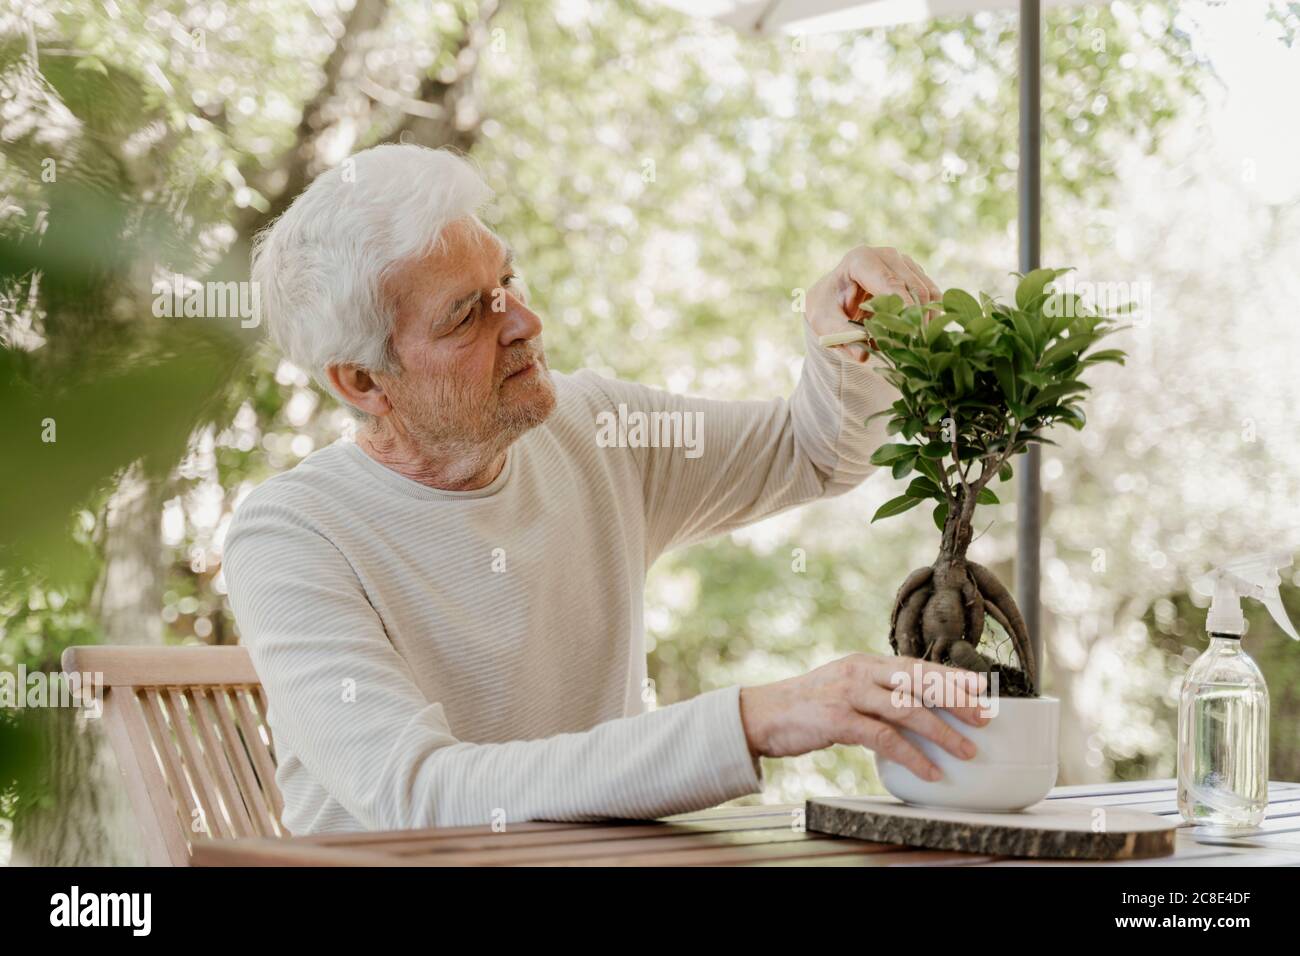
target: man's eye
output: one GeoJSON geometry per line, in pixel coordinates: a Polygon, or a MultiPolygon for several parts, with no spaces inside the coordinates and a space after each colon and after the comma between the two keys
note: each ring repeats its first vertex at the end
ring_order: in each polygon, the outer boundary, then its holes
{"type": "Polygon", "coordinates": [[[512,273],[505,278],[502,282],[502,286],[510,286],[518,278],[517,275],[512,273]]]}

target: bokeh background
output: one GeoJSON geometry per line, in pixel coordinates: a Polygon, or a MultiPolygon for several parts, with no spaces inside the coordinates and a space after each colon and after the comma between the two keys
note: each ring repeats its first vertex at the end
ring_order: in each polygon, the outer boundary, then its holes
{"type": "MultiPolygon", "coordinates": [[[[222,541],[233,510],[254,485],[349,432],[348,416],[235,320],[154,318],[151,282],[160,275],[244,278],[250,239],[317,173],[380,141],[452,144],[474,156],[498,194],[487,219],[516,248],[554,369],[584,368],[711,397],[766,398],[793,388],[802,359],[798,295],[860,242],[905,249],[942,285],[1010,294],[1015,249],[1017,19],[1012,11],[805,38],[750,39],[650,1],[271,0],[133,3],[129,0],[4,1],[0,31],[0,667],[55,670],[63,647],[78,643],[237,643],[221,572],[222,541]]],[[[1300,323],[1300,111],[1300,3],[1234,2],[1128,2],[1053,9],[1044,14],[1043,262],[1094,281],[1150,283],[1148,318],[1123,337],[1129,365],[1094,369],[1086,429],[1056,433],[1043,461],[1045,690],[1063,700],[1061,783],[1174,776],[1177,689],[1203,644],[1203,604],[1189,584],[1216,561],[1263,548],[1300,546],[1300,323]]],[[[884,472],[853,493],[668,556],[653,569],[646,591],[651,670],[659,707],[718,686],[781,679],[858,649],[885,653],[891,595],[909,570],[933,560],[939,539],[925,509],[873,526],[869,516],[898,489],[884,472]]],[[[65,710],[0,712],[0,862],[120,863],[140,860],[134,823],[98,728],[65,710]]],[[[1300,649],[1254,607],[1246,643],[1271,689],[1271,779],[1300,779],[1300,649]]],[[[765,802],[822,794],[880,792],[868,752],[835,747],[806,757],[765,761],[765,802]]],[[[1003,505],[981,509],[971,556],[1014,582],[1014,487],[1002,485],[1003,505]]],[[[1284,601],[1300,622],[1300,574],[1284,570],[1284,601]]]]}

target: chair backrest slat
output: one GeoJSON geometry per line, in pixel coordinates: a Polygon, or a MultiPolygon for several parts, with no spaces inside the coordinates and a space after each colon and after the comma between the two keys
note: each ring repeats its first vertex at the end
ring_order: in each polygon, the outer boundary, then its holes
{"type": "Polygon", "coordinates": [[[255,706],[257,712],[256,717],[258,722],[266,731],[265,746],[274,761],[274,742],[270,734],[269,710],[264,690],[259,683],[248,696],[255,706]]]}
{"type": "Polygon", "coordinates": [[[229,827],[218,801],[218,795],[206,761],[192,727],[182,694],[175,688],[165,688],[165,694],[160,696],[187,767],[190,784],[194,789],[204,813],[204,824],[210,836],[228,838],[234,835],[229,827]]]}
{"type": "Polygon", "coordinates": [[[170,789],[164,774],[171,772],[165,761],[161,765],[152,743],[155,735],[149,724],[151,718],[132,692],[106,692],[103,703],[103,721],[138,821],[141,825],[147,859],[154,864],[184,865],[189,860],[189,841],[186,827],[178,816],[178,804],[172,793],[188,793],[188,789],[170,789]]]}
{"type": "Polygon", "coordinates": [[[173,795],[171,803],[179,817],[183,832],[188,835],[195,832],[194,823],[201,818],[202,812],[195,799],[195,793],[190,785],[178,751],[174,745],[164,708],[155,687],[129,691],[124,689],[110,695],[110,699],[124,693],[140,707],[149,735],[155,762],[159,763],[163,769],[168,787],[173,795]]]}
{"type": "Polygon", "coordinates": [[[234,706],[229,688],[214,688],[212,704],[225,746],[226,756],[234,772],[240,794],[249,815],[252,826],[261,837],[276,837],[278,833],[272,817],[273,813],[259,785],[257,775],[249,758],[247,747],[230,714],[234,706]]]}
{"type": "MultiPolygon", "coordinates": [[[[254,764],[260,777],[267,779],[267,773],[273,781],[275,772],[273,742],[269,733],[269,724],[263,722],[264,706],[259,717],[254,715],[248,703],[249,695],[237,692],[233,695],[240,726],[244,733],[245,740],[249,742],[254,764]],[[266,727],[266,738],[262,739],[262,727],[266,727]]],[[[283,816],[284,807],[278,787],[270,787],[265,790],[272,799],[276,820],[283,816]]]]}
{"type": "Polygon", "coordinates": [[[104,690],[104,724],[126,781],[129,795],[143,830],[148,858],[155,864],[188,865],[192,841],[213,838],[282,837],[283,802],[275,781],[276,764],[265,696],[247,651],[238,647],[197,647],[163,648],[93,646],[68,648],[63,657],[63,671],[97,675],[104,690]]]}
{"type": "Polygon", "coordinates": [[[220,737],[219,723],[205,688],[191,688],[187,695],[199,734],[210,766],[214,773],[218,790],[234,829],[238,832],[253,834],[254,828],[235,779],[229,753],[220,737]]]}

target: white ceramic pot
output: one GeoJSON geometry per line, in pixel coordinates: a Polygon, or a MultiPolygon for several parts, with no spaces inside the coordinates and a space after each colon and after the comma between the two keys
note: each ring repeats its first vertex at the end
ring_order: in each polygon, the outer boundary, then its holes
{"type": "Polygon", "coordinates": [[[903,728],[902,733],[925,753],[941,770],[944,776],[936,781],[923,780],[906,767],[877,755],[877,770],[884,787],[898,799],[913,805],[987,812],[1017,812],[1042,800],[1056,783],[1058,771],[1059,699],[1050,697],[1031,698],[1000,698],[990,703],[987,713],[993,718],[983,727],[973,727],[945,710],[934,708],[933,712],[973,742],[979,752],[968,760],[956,757],[933,742],[903,728]]]}

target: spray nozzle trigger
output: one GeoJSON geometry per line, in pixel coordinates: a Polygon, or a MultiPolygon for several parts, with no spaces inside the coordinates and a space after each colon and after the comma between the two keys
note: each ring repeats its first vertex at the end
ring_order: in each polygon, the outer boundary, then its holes
{"type": "Polygon", "coordinates": [[[1279,588],[1281,579],[1277,569],[1290,566],[1293,560],[1290,553],[1283,551],[1271,551],[1242,558],[1227,563],[1199,579],[1195,585],[1197,592],[1212,597],[1210,610],[1207,616],[1207,630],[1213,633],[1242,634],[1244,630],[1244,620],[1240,606],[1241,597],[1251,597],[1262,602],[1280,628],[1293,639],[1300,640],[1300,636],[1289,620],[1281,600],[1279,588]]]}

